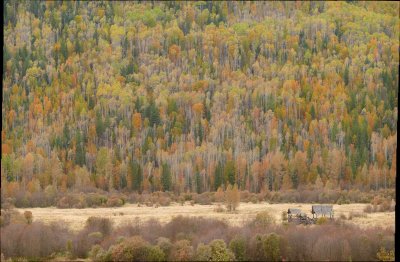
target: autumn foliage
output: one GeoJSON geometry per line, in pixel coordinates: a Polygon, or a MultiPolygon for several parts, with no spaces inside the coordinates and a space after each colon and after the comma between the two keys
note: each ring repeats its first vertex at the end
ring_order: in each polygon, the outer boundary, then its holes
{"type": "MultiPolygon", "coordinates": [[[[181,194],[188,192],[199,194],[198,202],[207,202],[205,193],[237,184],[238,190],[258,194],[296,190],[357,190],[364,192],[395,188],[397,139],[399,40],[398,2],[228,2],[124,2],[70,1],[60,2],[31,1],[19,2],[5,1],[4,6],[3,86],[1,179],[6,198],[12,198],[19,206],[38,206],[53,205],[82,207],[84,200],[66,196],[73,193],[100,190],[104,192],[147,193],[165,191],[181,194]],[[63,194],[57,201],[51,201],[51,196],[63,194]]],[[[121,202],[112,198],[107,205],[117,206],[121,202]]]]}

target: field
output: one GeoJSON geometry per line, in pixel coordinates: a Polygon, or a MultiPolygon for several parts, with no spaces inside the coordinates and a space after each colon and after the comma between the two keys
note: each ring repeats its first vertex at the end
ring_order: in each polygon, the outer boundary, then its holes
{"type": "MultiPolygon", "coordinates": [[[[173,203],[169,206],[154,208],[156,207],[139,206],[136,204],[127,204],[122,207],[112,208],[61,209],[53,207],[47,208],[37,208],[17,209],[22,213],[27,210],[31,211],[35,221],[42,221],[46,223],[50,223],[54,221],[62,221],[73,230],[79,230],[83,228],[87,218],[91,216],[109,217],[117,226],[129,222],[135,221],[143,222],[152,219],[156,219],[163,224],[168,222],[175,216],[181,215],[185,216],[214,218],[226,221],[231,225],[237,226],[242,225],[256,216],[257,212],[268,211],[275,216],[277,222],[281,221],[281,213],[289,208],[298,208],[311,217],[311,204],[292,204],[288,203],[282,204],[269,204],[264,202],[255,204],[251,203],[241,203],[236,212],[218,212],[214,211],[218,204],[208,205],[191,205],[186,202],[183,206],[177,203],[173,203]]],[[[347,219],[352,212],[353,218],[345,222],[357,224],[363,227],[378,226],[395,228],[395,212],[366,213],[362,212],[367,204],[348,204],[346,205],[334,205],[335,218],[339,218],[343,213],[347,219]],[[357,216],[357,214],[362,214],[362,216],[357,216]]]]}

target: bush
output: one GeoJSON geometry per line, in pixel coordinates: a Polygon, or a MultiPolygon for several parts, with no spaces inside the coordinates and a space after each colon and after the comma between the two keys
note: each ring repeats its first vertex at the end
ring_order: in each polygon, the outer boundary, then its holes
{"type": "Polygon", "coordinates": [[[211,260],[214,261],[233,261],[234,259],[235,258],[233,253],[228,249],[227,250],[226,243],[221,239],[218,239],[214,240],[209,244],[211,248],[211,260]]]}
{"type": "Polygon", "coordinates": [[[227,209],[230,211],[235,211],[238,206],[239,206],[240,202],[240,194],[238,190],[236,183],[233,187],[230,185],[228,185],[228,186],[225,193],[225,198],[227,209]]]}
{"type": "Polygon", "coordinates": [[[221,204],[217,204],[217,205],[214,209],[215,212],[224,212],[225,210],[222,205],[221,207],[221,204]]]}
{"type": "Polygon", "coordinates": [[[173,246],[171,242],[168,238],[163,237],[159,237],[157,240],[157,244],[164,253],[166,258],[168,258],[170,254],[172,247],[173,246]]]}
{"type": "Polygon", "coordinates": [[[212,193],[208,192],[205,192],[201,194],[194,194],[193,199],[195,203],[203,205],[210,205],[212,202],[212,193]]]}
{"type": "Polygon", "coordinates": [[[319,225],[326,224],[328,222],[328,218],[324,217],[321,217],[317,219],[316,224],[319,225]]]}
{"type": "Polygon", "coordinates": [[[161,261],[165,259],[165,256],[162,250],[157,246],[152,246],[140,236],[134,236],[112,247],[111,248],[111,259],[114,261],[161,261]]]}
{"type": "Polygon", "coordinates": [[[263,247],[265,255],[266,260],[269,261],[279,261],[280,259],[281,254],[280,251],[280,237],[274,233],[271,233],[263,238],[263,247]]]}
{"type": "Polygon", "coordinates": [[[224,202],[225,198],[225,194],[222,188],[220,186],[217,191],[216,193],[215,191],[214,197],[216,202],[224,202]]]}
{"type": "Polygon", "coordinates": [[[33,222],[29,225],[23,224],[12,224],[1,228],[1,252],[7,257],[22,257],[29,258],[32,260],[36,260],[47,257],[54,253],[63,251],[65,249],[67,240],[71,234],[66,229],[56,224],[49,225],[45,225],[39,222],[33,222]]]}
{"type": "Polygon", "coordinates": [[[368,213],[377,212],[393,212],[395,209],[395,202],[392,200],[382,198],[378,197],[375,197],[371,202],[371,204],[366,206],[364,209],[364,212],[368,213]]]}
{"type": "Polygon", "coordinates": [[[101,246],[96,244],[97,245],[92,246],[92,247],[89,253],[89,258],[94,261],[112,261],[111,252],[105,251],[101,246]]]}
{"type": "Polygon", "coordinates": [[[252,225],[256,226],[257,227],[266,227],[270,226],[270,225],[275,223],[275,220],[273,216],[267,211],[264,211],[257,214],[255,219],[252,221],[252,225]]]}
{"type": "Polygon", "coordinates": [[[31,224],[33,220],[33,216],[31,211],[25,211],[24,214],[24,216],[26,220],[27,224],[31,224]]]}
{"type": "Polygon", "coordinates": [[[101,233],[104,236],[109,236],[112,230],[112,224],[111,220],[107,218],[95,217],[89,217],[86,222],[85,229],[89,232],[97,232],[101,233]]]}
{"type": "Polygon", "coordinates": [[[314,248],[311,253],[312,260],[323,261],[346,261],[353,260],[353,257],[351,255],[351,247],[349,241],[346,239],[339,241],[336,240],[339,239],[330,235],[325,235],[320,237],[316,241],[314,248]]]}
{"type": "Polygon", "coordinates": [[[26,223],[26,218],[18,212],[18,211],[11,208],[12,209],[2,209],[1,211],[0,222],[0,226],[3,227],[9,225],[11,222],[16,223],[26,223]]]}
{"type": "Polygon", "coordinates": [[[123,200],[117,197],[112,197],[108,199],[106,205],[108,207],[118,207],[123,206],[124,202],[123,200]]]}
{"type": "Polygon", "coordinates": [[[368,205],[364,208],[364,212],[368,213],[372,213],[373,212],[373,208],[372,205],[368,205]]]}
{"type": "Polygon", "coordinates": [[[246,259],[245,253],[246,251],[246,242],[244,238],[241,236],[237,235],[230,241],[229,246],[230,250],[232,251],[237,261],[245,261],[246,259]]]}
{"type": "Polygon", "coordinates": [[[394,250],[387,250],[383,247],[382,246],[377,254],[377,258],[380,260],[378,261],[395,261],[395,257],[394,250]]]}
{"type": "Polygon", "coordinates": [[[161,197],[160,196],[159,201],[158,203],[162,206],[169,206],[171,202],[171,199],[168,197],[161,197]]]}
{"type": "Polygon", "coordinates": [[[86,194],[86,203],[88,207],[99,207],[107,203],[107,197],[96,193],[88,193],[90,194],[86,194]]]}
{"type": "Polygon", "coordinates": [[[205,245],[202,243],[200,243],[197,248],[196,253],[194,257],[194,261],[212,261],[212,253],[211,248],[209,245],[205,245]]]}
{"type": "Polygon", "coordinates": [[[100,232],[93,232],[89,234],[88,233],[88,237],[96,240],[101,240],[103,238],[103,234],[100,232]]]}
{"type": "Polygon", "coordinates": [[[191,201],[192,199],[192,194],[190,193],[186,193],[182,196],[184,196],[184,201],[191,201]]]}
{"type": "Polygon", "coordinates": [[[165,261],[165,255],[161,248],[157,246],[149,246],[147,249],[147,256],[146,260],[149,261],[165,261]]]}
{"type": "Polygon", "coordinates": [[[57,202],[56,206],[59,208],[84,208],[86,205],[86,203],[84,203],[84,199],[81,199],[77,196],[73,195],[68,195],[63,197],[57,202]]]}
{"type": "Polygon", "coordinates": [[[281,216],[282,222],[287,222],[288,220],[288,216],[286,211],[282,211],[281,216]]]}
{"type": "Polygon", "coordinates": [[[192,260],[193,254],[194,256],[193,248],[188,240],[179,240],[174,244],[172,248],[171,253],[170,259],[174,261],[185,261],[192,260]]]}

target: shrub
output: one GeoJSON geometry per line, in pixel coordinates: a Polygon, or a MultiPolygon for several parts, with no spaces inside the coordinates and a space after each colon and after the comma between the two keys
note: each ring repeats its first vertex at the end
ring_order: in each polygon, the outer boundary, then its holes
{"type": "Polygon", "coordinates": [[[171,202],[171,199],[168,197],[160,197],[159,200],[159,204],[162,206],[169,206],[171,202]]]}
{"type": "Polygon", "coordinates": [[[188,240],[179,240],[174,244],[172,248],[171,253],[170,259],[174,261],[186,261],[191,260],[194,254],[193,249],[193,248],[188,240]]]}
{"type": "Polygon", "coordinates": [[[240,191],[240,200],[243,202],[250,202],[251,196],[252,198],[252,193],[251,193],[247,190],[243,190],[245,191],[240,191]]]}
{"type": "Polygon", "coordinates": [[[185,200],[184,197],[180,196],[179,195],[178,201],[181,206],[183,206],[185,204],[185,200]]]}
{"type": "Polygon", "coordinates": [[[184,200],[187,201],[191,201],[192,199],[192,194],[190,193],[185,193],[184,196],[184,200]]]}
{"type": "Polygon", "coordinates": [[[85,206],[86,205],[81,202],[81,199],[74,195],[68,195],[63,197],[57,202],[56,206],[59,208],[84,208],[85,206]]]}
{"type": "Polygon", "coordinates": [[[211,260],[214,261],[233,261],[234,259],[235,258],[233,253],[226,247],[226,243],[221,239],[217,239],[215,240],[214,240],[209,244],[211,248],[211,260]]]}
{"type": "Polygon", "coordinates": [[[104,236],[108,236],[111,233],[112,229],[112,224],[111,220],[107,218],[95,217],[89,217],[86,222],[85,229],[90,232],[98,232],[104,235],[104,236]]]}
{"type": "Polygon", "coordinates": [[[96,193],[88,193],[90,194],[86,194],[86,203],[88,207],[98,207],[103,205],[107,203],[108,200],[107,197],[96,193]]]}
{"type": "Polygon", "coordinates": [[[230,211],[235,211],[238,206],[239,206],[240,202],[240,194],[238,190],[236,183],[233,187],[230,184],[228,187],[225,193],[225,198],[227,209],[230,211]]]}
{"type": "Polygon", "coordinates": [[[195,256],[194,255],[194,260],[197,261],[212,261],[212,253],[211,248],[209,245],[205,245],[202,243],[200,243],[197,248],[195,256]]]}
{"type": "Polygon", "coordinates": [[[70,235],[66,229],[56,224],[46,225],[39,222],[33,222],[29,225],[19,224],[12,224],[1,228],[1,252],[7,257],[23,257],[38,261],[39,258],[45,258],[49,256],[53,253],[60,252],[64,250],[66,246],[67,239],[70,235]]]}
{"type": "Polygon", "coordinates": [[[101,239],[102,241],[103,235],[101,232],[93,232],[89,234],[88,233],[88,238],[94,240],[94,241],[92,242],[97,243],[95,242],[100,243],[101,239]]]}
{"type": "Polygon", "coordinates": [[[119,207],[123,205],[124,204],[123,200],[117,197],[112,197],[107,200],[106,205],[108,207],[119,207]]]}
{"type": "Polygon", "coordinates": [[[73,250],[73,245],[71,240],[68,240],[66,244],[66,249],[67,257],[71,259],[73,258],[72,254],[73,250]]]}
{"type": "Polygon", "coordinates": [[[148,245],[146,253],[147,252],[146,260],[149,261],[165,261],[165,255],[161,248],[157,246],[149,246],[148,245]]]}
{"type": "Polygon", "coordinates": [[[280,259],[280,237],[274,233],[272,233],[263,237],[263,247],[265,255],[266,260],[269,261],[279,261],[280,259]]]}
{"type": "Polygon", "coordinates": [[[316,224],[319,225],[326,224],[328,222],[328,218],[324,217],[321,217],[317,219],[316,224]]]}
{"type": "Polygon", "coordinates": [[[234,253],[235,259],[238,261],[245,261],[246,259],[245,253],[246,251],[246,242],[244,238],[241,236],[237,235],[230,241],[229,246],[230,250],[234,253]]]}
{"type": "Polygon", "coordinates": [[[395,209],[395,204],[393,200],[385,199],[377,197],[375,197],[371,202],[372,205],[368,205],[364,208],[364,212],[368,213],[377,212],[393,212],[395,209]]]}
{"type": "Polygon", "coordinates": [[[217,205],[214,209],[215,212],[224,212],[225,210],[222,205],[221,207],[221,204],[217,204],[217,205]]]}
{"type": "Polygon", "coordinates": [[[288,216],[286,211],[282,211],[281,216],[282,222],[284,222],[288,221],[288,216]]]}
{"type": "Polygon", "coordinates": [[[250,199],[250,202],[254,204],[258,203],[259,201],[259,200],[256,195],[252,195],[250,199]]]}
{"type": "Polygon", "coordinates": [[[364,208],[364,212],[368,213],[372,213],[373,212],[373,208],[372,205],[368,205],[364,208]]]}
{"type": "Polygon", "coordinates": [[[351,260],[350,246],[348,241],[345,239],[339,241],[333,237],[328,235],[324,235],[317,239],[317,240],[312,251],[311,259],[318,261],[340,261],[351,260]]]}
{"type": "Polygon", "coordinates": [[[157,240],[157,244],[164,253],[166,258],[168,258],[170,254],[172,247],[173,246],[171,242],[168,238],[163,237],[159,237],[157,240]]]}
{"type": "Polygon", "coordinates": [[[217,191],[216,193],[215,191],[214,197],[216,202],[222,202],[224,201],[225,195],[223,190],[220,186],[217,191]]]}
{"type": "Polygon", "coordinates": [[[205,192],[201,194],[195,194],[193,197],[194,202],[198,204],[205,205],[210,205],[212,202],[212,193],[208,192],[205,192]]]}
{"type": "Polygon", "coordinates": [[[380,260],[378,261],[395,261],[395,257],[394,250],[387,250],[383,247],[382,246],[377,254],[377,258],[380,260]]]}
{"type": "Polygon", "coordinates": [[[247,250],[248,254],[248,259],[251,261],[261,261],[265,260],[263,251],[262,240],[262,236],[258,234],[253,237],[250,240],[248,244],[247,250]]]}
{"type": "Polygon", "coordinates": [[[253,225],[257,227],[267,227],[272,224],[275,223],[275,220],[273,216],[267,211],[263,211],[263,212],[258,213],[255,218],[252,222],[253,225]]]}
{"type": "Polygon", "coordinates": [[[22,215],[16,210],[12,209],[2,209],[1,211],[0,222],[0,226],[3,227],[9,225],[11,222],[16,223],[26,223],[26,218],[22,215]]]}
{"type": "Polygon", "coordinates": [[[24,216],[26,220],[27,224],[31,224],[33,219],[33,216],[31,211],[25,211],[24,214],[24,216]]]}
{"type": "Polygon", "coordinates": [[[111,248],[111,257],[113,261],[161,261],[165,259],[165,256],[163,252],[160,248],[156,246],[152,246],[140,236],[134,236],[116,245],[111,248]]]}
{"type": "Polygon", "coordinates": [[[112,261],[111,252],[106,251],[99,245],[93,245],[89,253],[89,258],[94,261],[112,261]]]}

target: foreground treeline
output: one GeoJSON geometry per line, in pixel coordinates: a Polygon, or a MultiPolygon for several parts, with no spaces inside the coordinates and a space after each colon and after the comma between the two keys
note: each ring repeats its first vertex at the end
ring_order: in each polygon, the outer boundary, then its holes
{"type": "Polygon", "coordinates": [[[4,1],[4,35],[1,179],[9,197],[14,197],[17,187],[32,194],[45,193],[55,187],[57,191],[80,190],[90,186],[106,190],[145,192],[163,191],[204,193],[236,183],[240,189],[255,193],[291,189],[318,184],[332,188],[365,190],[395,187],[397,134],[399,42],[399,2],[204,2],[178,2],[4,1]]]}
{"type": "Polygon", "coordinates": [[[46,190],[32,193],[23,189],[16,182],[13,187],[5,188],[1,186],[1,204],[5,206],[14,206],[18,208],[55,206],[59,208],[77,208],[100,207],[116,207],[121,206],[127,203],[134,204],[140,204],[150,206],[167,206],[174,202],[179,203],[183,203],[189,201],[194,204],[208,205],[217,202],[225,202],[230,198],[230,192],[234,192],[235,198],[240,202],[248,202],[257,203],[265,201],[271,203],[324,203],[339,204],[362,203],[369,203],[376,206],[375,210],[380,210],[379,204],[385,206],[381,211],[387,211],[393,200],[397,199],[395,189],[361,191],[357,189],[347,190],[332,189],[321,185],[315,185],[311,187],[301,187],[296,190],[272,191],[268,191],[257,193],[246,191],[239,191],[237,185],[229,186],[224,191],[221,187],[215,192],[202,192],[204,193],[189,192],[177,194],[172,192],[161,192],[163,191],[137,193],[139,192],[115,191],[109,192],[93,187],[88,187],[84,189],[63,192],[58,190],[53,186],[48,186],[46,190]]]}
{"type": "Polygon", "coordinates": [[[320,219],[315,226],[297,226],[285,223],[277,225],[269,212],[259,213],[256,218],[240,227],[229,226],[225,223],[217,220],[201,218],[176,217],[163,226],[156,219],[141,223],[137,220],[116,227],[106,218],[90,217],[86,222],[84,229],[77,232],[70,231],[60,223],[48,225],[38,222],[32,221],[32,217],[27,214],[23,216],[12,210],[2,211],[2,217],[5,212],[11,213],[12,219],[9,223],[1,228],[1,251],[3,258],[12,258],[23,257],[28,259],[39,260],[55,259],[68,260],[80,258],[87,258],[98,261],[161,261],[165,260],[180,261],[196,260],[203,261],[279,261],[283,260],[296,261],[326,261],[357,261],[394,260],[394,231],[390,229],[374,228],[362,229],[353,225],[343,224],[342,220],[330,221],[320,219]]]}

